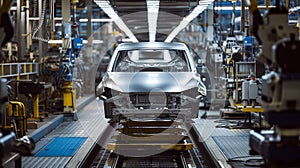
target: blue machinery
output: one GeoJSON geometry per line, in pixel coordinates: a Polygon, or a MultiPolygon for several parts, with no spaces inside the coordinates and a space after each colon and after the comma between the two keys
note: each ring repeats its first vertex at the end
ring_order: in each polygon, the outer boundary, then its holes
{"type": "Polygon", "coordinates": [[[76,0],[67,0],[62,2],[63,24],[63,35],[62,39],[61,60],[59,78],[58,80],[62,90],[63,94],[63,104],[64,108],[63,111],[65,115],[71,114],[77,121],[76,108],[76,92],[73,86],[73,69],[75,62],[75,58],[79,57],[79,52],[82,46],[82,39],[78,37],[78,26],[76,22],[76,17],[75,13],[76,9],[76,4],[80,1],[76,0]],[[72,11],[73,15],[72,19],[73,24],[70,23],[71,17],[70,18],[71,10],[71,3],[72,5],[72,11]]]}

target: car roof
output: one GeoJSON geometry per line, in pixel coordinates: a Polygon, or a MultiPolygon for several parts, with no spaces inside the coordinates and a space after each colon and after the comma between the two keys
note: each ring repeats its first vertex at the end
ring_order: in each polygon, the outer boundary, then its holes
{"type": "Polygon", "coordinates": [[[124,50],[141,49],[170,49],[183,50],[187,50],[187,46],[183,43],[175,42],[170,43],[166,42],[140,42],[136,43],[122,43],[118,45],[117,50],[124,50]]]}
{"type": "Polygon", "coordinates": [[[107,69],[108,72],[111,72],[113,67],[114,62],[117,56],[117,54],[119,51],[126,50],[137,50],[150,49],[154,49],[179,50],[184,50],[188,58],[191,69],[194,72],[196,72],[196,68],[194,63],[192,63],[193,61],[192,57],[189,52],[189,50],[186,45],[186,44],[178,42],[139,42],[137,43],[122,43],[118,45],[113,55],[110,63],[107,69]]]}

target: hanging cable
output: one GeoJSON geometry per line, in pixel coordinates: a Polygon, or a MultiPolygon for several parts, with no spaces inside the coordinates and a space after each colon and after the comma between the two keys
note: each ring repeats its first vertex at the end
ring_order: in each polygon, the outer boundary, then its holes
{"type": "Polygon", "coordinates": [[[44,23],[45,19],[46,10],[47,2],[49,0],[47,0],[43,1],[43,3],[42,12],[39,18],[39,23],[37,27],[35,29],[32,34],[32,39],[41,41],[46,42],[50,41],[48,40],[50,39],[46,39],[42,37],[38,37],[36,36],[37,32],[41,29],[44,23]]]}

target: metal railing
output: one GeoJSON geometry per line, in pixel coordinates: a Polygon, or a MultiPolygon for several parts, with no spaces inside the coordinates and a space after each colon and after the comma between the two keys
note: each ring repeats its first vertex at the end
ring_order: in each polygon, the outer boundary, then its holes
{"type": "Polygon", "coordinates": [[[0,65],[0,78],[8,78],[15,77],[18,79],[20,79],[22,77],[29,78],[29,75],[39,75],[39,64],[37,63],[3,63],[1,64],[0,65]]]}

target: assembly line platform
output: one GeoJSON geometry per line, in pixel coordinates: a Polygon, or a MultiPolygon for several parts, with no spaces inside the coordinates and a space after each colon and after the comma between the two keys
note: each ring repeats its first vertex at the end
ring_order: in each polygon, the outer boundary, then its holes
{"type": "Polygon", "coordinates": [[[77,100],[77,105],[82,107],[78,108],[77,116],[79,117],[77,121],[66,119],[63,114],[58,115],[52,120],[45,124],[35,131],[30,134],[37,141],[35,150],[33,152],[33,156],[22,157],[22,167],[27,168],[33,168],[31,167],[40,168],[56,168],[69,167],[71,168],[78,167],[91,148],[97,141],[97,139],[108,125],[108,121],[104,118],[103,114],[99,110],[99,108],[102,108],[99,102],[100,101],[96,101],[94,96],[89,96],[77,100]],[[88,102],[87,106],[83,105],[88,102]],[[46,134],[45,132],[50,132],[46,134]]]}
{"type": "Polygon", "coordinates": [[[262,167],[263,161],[261,156],[255,155],[250,155],[249,137],[249,133],[250,129],[249,126],[244,119],[223,119],[221,116],[219,111],[207,111],[207,119],[196,119],[194,126],[198,129],[199,140],[204,142],[205,145],[209,151],[211,156],[215,162],[218,162],[219,167],[247,168],[254,167],[262,167]]]}
{"type": "MultiPolygon", "coordinates": [[[[64,119],[64,115],[57,115],[38,129],[29,134],[37,141],[36,146],[32,156],[22,156],[22,167],[27,168],[42,168],[46,167],[57,168],[67,167],[72,168],[82,166],[82,162],[89,153],[91,148],[98,142],[98,137],[105,136],[104,131],[110,125],[108,120],[104,118],[104,114],[101,109],[103,109],[103,104],[93,96],[89,96],[78,100],[78,105],[81,106],[78,111],[78,121],[64,119]],[[89,103],[86,106],[82,105],[85,101],[89,103]]],[[[224,168],[231,167],[250,167],[255,164],[259,164],[262,159],[258,156],[249,156],[249,129],[234,128],[235,121],[221,119],[218,111],[207,111],[207,118],[203,119],[201,118],[194,120],[194,127],[196,127],[199,135],[199,141],[203,141],[210,154],[214,161],[224,168]],[[231,127],[225,127],[229,125],[231,127]]]]}

